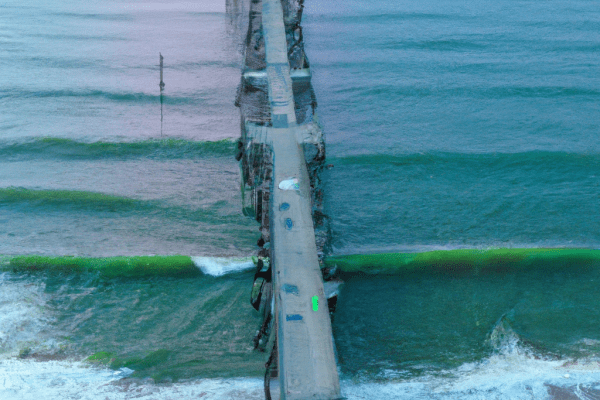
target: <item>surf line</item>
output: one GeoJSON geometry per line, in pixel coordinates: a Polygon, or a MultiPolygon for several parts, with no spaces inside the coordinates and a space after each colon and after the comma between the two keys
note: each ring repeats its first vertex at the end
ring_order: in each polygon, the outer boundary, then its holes
{"type": "Polygon", "coordinates": [[[108,279],[117,278],[180,277],[198,276],[205,275],[217,277],[249,270],[254,268],[252,257],[216,257],[175,255],[159,256],[131,256],[97,257],[49,256],[23,255],[21,256],[0,256],[0,271],[25,272],[36,272],[83,273],[87,272],[96,273],[101,277],[108,279]]]}
{"type": "Polygon", "coordinates": [[[418,274],[424,275],[431,274],[461,275],[468,274],[491,274],[498,273],[502,274],[512,271],[539,269],[546,270],[568,269],[573,268],[579,271],[583,269],[600,267],[600,250],[583,248],[489,248],[487,249],[460,249],[407,253],[389,253],[342,255],[329,257],[324,260],[325,265],[330,268],[335,269],[343,276],[359,274],[395,275],[418,274]]]}
{"type": "MultiPolygon", "coordinates": [[[[551,270],[575,268],[579,270],[590,268],[600,268],[600,249],[574,248],[491,248],[487,249],[467,249],[439,250],[409,253],[387,253],[340,255],[327,257],[322,260],[327,269],[336,269],[336,275],[371,274],[383,275],[428,274],[503,273],[525,269],[536,269],[551,270]]],[[[217,257],[173,255],[151,256],[78,257],[72,256],[0,255],[0,271],[25,272],[53,272],[70,273],[97,272],[104,278],[167,276],[172,277],[182,277],[192,275],[207,275],[218,277],[230,274],[258,269],[254,277],[270,280],[272,276],[267,258],[247,257],[217,257]]],[[[336,293],[338,281],[325,281],[325,297],[329,298],[336,293]]],[[[287,293],[298,294],[297,285],[283,284],[282,289],[287,293]]],[[[312,306],[315,312],[319,307],[318,296],[312,296],[312,306]]],[[[257,297],[261,291],[257,291],[253,297],[257,297]]],[[[262,299],[259,304],[264,307],[262,299]]]]}
{"type": "Polygon", "coordinates": [[[341,395],[328,307],[318,307],[327,301],[315,231],[323,228],[316,216],[320,211],[322,194],[319,187],[319,172],[323,167],[325,156],[323,135],[318,123],[315,98],[310,81],[310,67],[304,51],[301,25],[302,3],[285,2],[285,8],[280,0],[251,1],[244,66],[236,103],[240,107],[242,127],[236,158],[241,163],[243,212],[260,222],[260,238],[256,272],[250,302],[263,315],[263,323],[255,340],[255,347],[270,352],[265,373],[265,397],[285,399],[338,399],[341,395]]]}

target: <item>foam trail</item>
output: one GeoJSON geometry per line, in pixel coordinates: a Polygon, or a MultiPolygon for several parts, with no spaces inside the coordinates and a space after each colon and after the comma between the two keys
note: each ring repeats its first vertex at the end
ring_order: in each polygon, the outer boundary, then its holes
{"type": "Polygon", "coordinates": [[[255,265],[250,257],[242,258],[207,257],[201,257],[191,257],[192,261],[204,274],[214,276],[222,276],[226,274],[237,272],[249,269],[255,268],[255,265]]]}
{"type": "MultiPolygon", "coordinates": [[[[528,346],[523,344],[503,315],[492,331],[488,340],[495,351],[487,358],[477,362],[466,363],[457,368],[399,382],[395,378],[402,375],[402,371],[387,370],[383,377],[389,382],[383,383],[365,383],[359,384],[349,381],[342,382],[342,392],[348,400],[368,398],[375,400],[394,398],[401,399],[470,400],[496,399],[501,400],[524,399],[572,399],[579,398],[577,392],[585,392],[596,398],[600,398],[600,364],[597,359],[582,359],[576,360],[549,358],[541,356],[528,346]]],[[[596,345],[597,341],[583,338],[582,345],[596,345]]]]}
{"type": "MultiPolygon", "coordinates": [[[[591,392],[596,396],[600,395],[600,367],[597,361],[581,361],[574,365],[562,360],[547,361],[528,356],[523,350],[508,354],[495,355],[481,362],[466,364],[454,370],[446,371],[449,377],[434,377],[430,376],[398,382],[390,381],[383,383],[356,383],[349,380],[342,381],[342,394],[349,400],[355,400],[368,398],[373,400],[396,399],[474,400],[493,399],[503,400],[522,399],[554,399],[551,391],[569,393],[574,397],[565,397],[573,400],[577,391],[591,392]]],[[[395,374],[390,370],[390,376],[395,374]]]]}
{"type": "Polygon", "coordinates": [[[198,398],[207,399],[262,400],[264,396],[262,379],[250,378],[226,379],[204,379],[178,383],[170,385],[155,385],[151,379],[143,380],[126,379],[129,372],[92,367],[85,363],[64,361],[37,362],[29,360],[13,360],[0,362],[0,398],[15,400],[61,400],[67,398],[74,398],[82,400],[122,400],[134,398],[143,400],[186,399],[198,398]]]}
{"type": "Polygon", "coordinates": [[[35,350],[47,350],[57,346],[55,341],[50,338],[44,338],[44,333],[48,328],[52,317],[45,311],[46,297],[44,293],[44,284],[35,284],[25,281],[9,281],[8,273],[0,273],[0,356],[13,356],[25,347],[35,350]]]}

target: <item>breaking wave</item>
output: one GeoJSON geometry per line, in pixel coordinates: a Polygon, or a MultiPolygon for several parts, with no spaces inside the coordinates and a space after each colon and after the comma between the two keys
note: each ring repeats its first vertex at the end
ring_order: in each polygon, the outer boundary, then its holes
{"type": "Polygon", "coordinates": [[[116,277],[140,277],[163,276],[177,277],[192,276],[203,274],[216,277],[252,269],[255,265],[251,257],[216,257],[171,255],[165,256],[123,256],[98,258],[66,256],[43,256],[32,255],[28,256],[4,256],[0,261],[0,271],[25,272],[46,271],[74,273],[87,272],[97,272],[101,276],[109,278],[116,277]]]}
{"type": "Polygon", "coordinates": [[[550,269],[554,268],[575,267],[580,271],[587,268],[600,266],[600,250],[586,249],[550,248],[501,248],[499,249],[463,249],[431,251],[419,253],[398,253],[346,255],[329,257],[325,260],[325,264],[330,267],[337,267],[344,273],[357,273],[390,274],[395,275],[409,273],[443,273],[450,274],[473,273],[501,273],[523,269],[538,268],[550,269]]]}
{"type": "Polygon", "coordinates": [[[180,139],[155,139],[133,142],[81,142],[70,139],[51,137],[40,137],[27,142],[5,143],[0,143],[0,158],[7,160],[17,159],[23,156],[39,158],[79,160],[84,159],[120,159],[141,158],[164,159],[192,159],[210,156],[232,156],[235,151],[235,142],[230,140],[210,141],[192,141],[180,139]]]}

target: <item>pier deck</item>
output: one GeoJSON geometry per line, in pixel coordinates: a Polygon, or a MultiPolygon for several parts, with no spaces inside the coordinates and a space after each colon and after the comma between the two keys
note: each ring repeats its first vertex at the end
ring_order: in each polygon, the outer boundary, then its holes
{"type": "Polygon", "coordinates": [[[339,379],[335,359],[331,325],[317,253],[312,216],[310,183],[302,143],[296,121],[282,7],[280,0],[262,0],[262,20],[266,51],[268,90],[272,121],[272,128],[267,128],[267,137],[273,153],[273,175],[269,209],[275,305],[275,326],[277,330],[279,384],[281,400],[319,399],[328,400],[340,398],[339,379]]]}

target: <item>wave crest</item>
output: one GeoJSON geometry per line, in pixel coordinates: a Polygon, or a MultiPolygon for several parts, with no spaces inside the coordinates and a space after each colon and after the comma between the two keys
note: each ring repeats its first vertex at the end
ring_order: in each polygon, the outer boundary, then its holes
{"type": "Polygon", "coordinates": [[[181,139],[154,139],[132,142],[107,142],[99,141],[90,143],[77,141],[71,139],[51,137],[41,137],[28,142],[6,143],[0,143],[0,159],[11,160],[27,157],[58,159],[120,159],[139,158],[143,157],[157,159],[192,159],[210,156],[232,156],[235,151],[235,142],[228,139],[216,141],[192,141],[181,139]]]}

